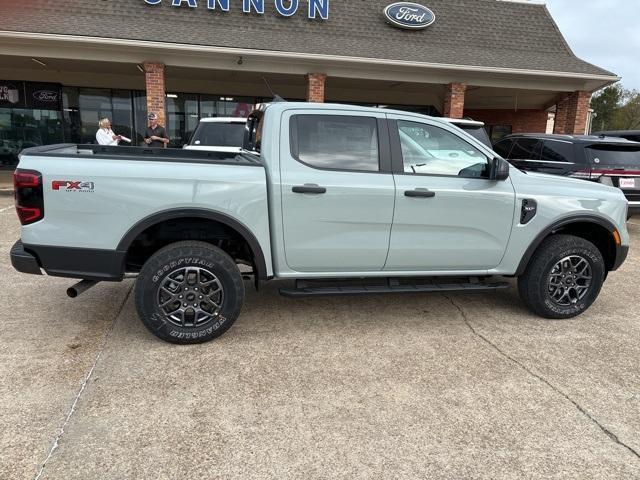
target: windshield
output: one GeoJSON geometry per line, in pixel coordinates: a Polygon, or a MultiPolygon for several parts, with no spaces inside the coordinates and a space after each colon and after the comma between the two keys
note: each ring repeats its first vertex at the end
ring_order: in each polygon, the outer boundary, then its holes
{"type": "Polygon", "coordinates": [[[460,128],[490,148],[492,148],[491,142],[489,137],[484,127],[478,125],[474,125],[456,124],[456,126],[460,128]]]}
{"type": "Polygon", "coordinates": [[[586,149],[592,164],[601,165],[629,166],[637,168],[640,168],[640,147],[619,146],[609,145],[603,145],[601,146],[591,146],[586,149]]]}
{"type": "Polygon", "coordinates": [[[190,145],[205,146],[230,147],[242,147],[243,143],[245,127],[245,123],[230,123],[208,122],[201,122],[197,128],[191,140],[190,145]]]}

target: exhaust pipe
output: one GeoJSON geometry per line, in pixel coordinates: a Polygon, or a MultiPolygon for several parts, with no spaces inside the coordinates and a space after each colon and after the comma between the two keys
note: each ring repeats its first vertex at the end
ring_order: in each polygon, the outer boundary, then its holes
{"type": "Polygon", "coordinates": [[[83,280],[67,289],[67,295],[71,298],[75,298],[89,289],[93,287],[99,283],[98,281],[88,280],[83,280]]]}

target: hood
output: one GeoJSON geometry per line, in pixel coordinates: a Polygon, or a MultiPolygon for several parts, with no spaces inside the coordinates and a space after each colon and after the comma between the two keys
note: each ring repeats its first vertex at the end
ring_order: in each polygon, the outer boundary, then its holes
{"type": "Polygon", "coordinates": [[[559,196],[574,196],[578,197],[582,196],[615,197],[620,197],[624,199],[624,195],[620,189],[598,183],[598,182],[555,175],[529,172],[518,172],[521,174],[511,176],[514,185],[518,194],[525,195],[529,193],[544,193],[548,195],[559,196]]]}

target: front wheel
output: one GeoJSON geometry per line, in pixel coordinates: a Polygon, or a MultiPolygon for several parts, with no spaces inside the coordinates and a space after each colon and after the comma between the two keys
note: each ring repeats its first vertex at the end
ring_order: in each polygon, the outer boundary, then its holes
{"type": "Polygon", "coordinates": [[[602,254],[595,245],[584,239],[569,235],[554,235],[544,240],[531,259],[524,274],[518,280],[518,289],[521,298],[530,309],[542,317],[552,319],[565,319],[574,317],[586,311],[597,298],[605,278],[606,269],[602,254]]]}
{"type": "Polygon", "coordinates": [[[189,241],[172,244],[158,251],[144,265],[136,282],[135,300],[138,314],[144,325],[155,335],[163,340],[173,343],[186,344],[201,343],[214,339],[227,331],[239,316],[243,304],[245,291],[242,277],[236,264],[225,252],[214,246],[203,242],[189,241]]]}

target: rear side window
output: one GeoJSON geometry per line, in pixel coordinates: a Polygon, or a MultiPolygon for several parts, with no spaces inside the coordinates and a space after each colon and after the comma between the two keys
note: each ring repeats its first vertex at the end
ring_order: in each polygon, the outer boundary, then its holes
{"type": "Polygon", "coordinates": [[[513,144],[512,140],[507,139],[499,142],[493,147],[494,151],[499,154],[502,158],[508,159],[513,144]]]}
{"type": "Polygon", "coordinates": [[[572,143],[557,141],[552,141],[546,140],[544,143],[540,160],[552,162],[574,162],[573,144],[572,143]]]}
{"type": "Polygon", "coordinates": [[[509,159],[518,160],[540,160],[542,147],[542,143],[539,139],[525,138],[521,138],[516,140],[515,144],[510,153],[509,159]]]}
{"type": "Polygon", "coordinates": [[[375,172],[379,171],[379,152],[377,122],[375,118],[367,117],[328,115],[296,115],[291,118],[291,153],[296,160],[315,168],[338,170],[368,171],[375,172]]]}

